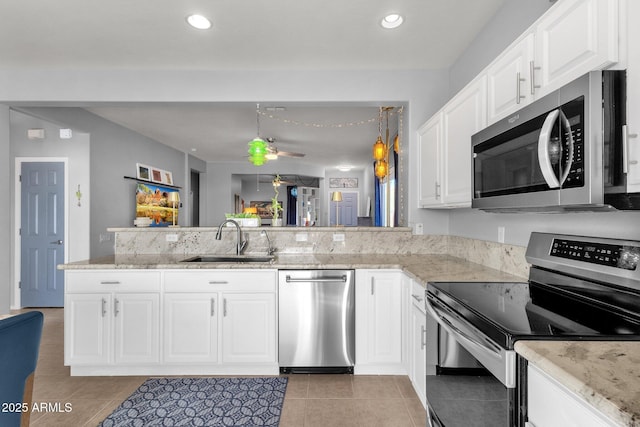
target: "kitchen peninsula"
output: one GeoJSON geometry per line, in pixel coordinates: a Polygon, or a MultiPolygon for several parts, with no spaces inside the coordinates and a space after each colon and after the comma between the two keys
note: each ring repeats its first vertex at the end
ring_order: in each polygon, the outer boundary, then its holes
{"type": "MultiPolygon", "coordinates": [[[[278,250],[272,262],[242,263],[191,263],[182,261],[197,255],[233,254],[236,247],[236,229],[224,230],[221,242],[214,239],[217,228],[187,228],[157,229],[113,228],[116,252],[114,256],[62,265],[72,285],[67,290],[67,298],[77,298],[101,314],[88,321],[73,318],[74,304],[67,299],[69,322],[64,327],[72,328],[84,322],[91,326],[91,334],[105,341],[89,340],[95,346],[88,358],[73,362],[71,356],[81,356],[70,342],[65,342],[65,364],[71,364],[72,375],[237,374],[277,375],[277,306],[276,301],[277,269],[355,269],[357,276],[375,277],[386,274],[396,281],[400,299],[397,322],[386,322],[397,327],[397,360],[378,362],[365,345],[357,348],[355,373],[382,373],[409,374],[420,397],[421,376],[413,377],[411,328],[412,292],[425,287],[428,281],[489,281],[493,282],[526,281],[528,266],[524,258],[525,248],[452,236],[412,235],[409,228],[244,228],[243,232],[248,241],[246,253],[250,255],[265,255],[270,244],[261,232],[266,230],[271,243],[278,250]],[[199,321],[206,322],[200,330],[209,340],[198,340],[199,346],[188,345],[191,334],[181,335],[170,324],[181,303],[199,321]],[[259,319],[253,324],[226,314],[235,309],[259,319]],[[136,310],[133,327],[127,324],[127,302],[136,310]],[[150,341],[127,338],[126,334],[137,333],[150,341]],[[188,354],[177,352],[184,346],[194,352],[188,354]],[[241,338],[249,336],[251,345],[241,338]]],[[[617,387],[613,382],[597,388],[592,396],[584,395],[586,388],[570,387],[583,400],[615,420],[636,420],[640,412],[634,405],[612,407],[607,387],[617,387]]],[[[568,379],[564,356],[556,356],[555,361],[560,369],[544,371],[561,384],[568,379]]],[[[534,365],[540,365],[539,356],[523,348],[517,350],[534,365]]],[[[364,326],[356,321],[356,334],[369,335],[371,322],[364,326]]],[[[69,329],[64,339],[75,336],[69,329]]],[[[574,347],[590,345],[578,341],[574,347]]],[[[546,350],[538,348],[537,353],[545,354],[546,350]]],[[[631,386],[630,393],[639,392],[631,386]]]]}

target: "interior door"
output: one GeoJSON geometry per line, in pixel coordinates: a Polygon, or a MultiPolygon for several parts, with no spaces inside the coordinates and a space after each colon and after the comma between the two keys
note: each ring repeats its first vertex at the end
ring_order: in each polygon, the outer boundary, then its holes
{"type": "Polygon", "coordinates": [[[342,201],[338,202],[330,201],[330,208],[329,212],[330,216],[330,225],[336,225],[336,212],[338,216],[340,226],[357,226],[357,206],[358,200],[356,192],[342,192],[342,201]],[[338,205],[336,210],[336,204],[338,205]]]}
{"type": "Polygon", "coordinates": [[[64,263],[65,244],[64,239],[64,163],[60,162],[22,162],[21,177],[21,302],[22,307],[62,307],[64,303],[64,272],[57,269],[57,265],[64,263]]]}

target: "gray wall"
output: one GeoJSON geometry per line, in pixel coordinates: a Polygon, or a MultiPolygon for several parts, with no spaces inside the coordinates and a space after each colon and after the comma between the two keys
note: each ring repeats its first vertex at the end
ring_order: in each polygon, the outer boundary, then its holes
{"type": "MultiPolygon", "coordinates": [[[[90,253],[92,258],[113,254],[113,234],[105,232],[108,227],[131,227],[135,216],[135,181],[124,179],[123,176],[135,176],[137,162],[167,170],[173,173],[175,185],[185,187],[185,154],[99,117],[82,109],[76,108],[31,108],[26,110],[34,115],[64,124],[90,134],[91,142],[90,164],[91,168],[91,191],[92,197],[91,210],[90,253]]],[[[185,219],[180,215],[180,224],[185,219]]]]}
{"type": "Polygon", "coordinates": [[[450,69],[450,96],[454,95],[470,81],[520,35],[554,3],[548,0],[507,0],[504,5],[494,16],[466,50],[457,60],[450,69]]]}
{"type": "MultiPolygon", "coordinates": [[[[13,261],[11,257],[11,238],[12,210],[6,207],[12,206],[12,203],[6,202],[5,208],[0,210],[0,243],[0,271],[3,271],[2,278],[0,282],[0,314],[5,314],[9,312],[11,295],[11,285],[14,281],[12,265],[13,261]]],[[[10,169],[10,111],[8,107],[0,104],[0,190],[5,194],[9,194],[11,188],[10,169]]]]}

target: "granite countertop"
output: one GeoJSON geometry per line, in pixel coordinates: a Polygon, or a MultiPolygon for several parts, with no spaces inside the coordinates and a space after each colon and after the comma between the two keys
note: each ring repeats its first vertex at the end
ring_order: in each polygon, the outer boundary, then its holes
{"type": "Polygon", "coordinates": [[[625,426],[640,426],[640,342],[596,341],[517,341],[514,349],[532,364],[582,398],[588,403],[614,421],[625,426]]]}
{"type": "Polygon", "coordinates": [[[459,258],[447,255],[423,254],[402,255],[358,254],[278,254],[274,262],[268,263],[185,263],[181,261],[197,254],[183,255],[170,254],[152,255],[123,254],[98,259],[94,259],[61,265],[59,268],[67,270],[106,269],[255,269],[355,269],[359,268],[372,269],[400,269],[424,285],[429,281],[486,281],[497,282],[526,281],[526,279],[459,258]]]}

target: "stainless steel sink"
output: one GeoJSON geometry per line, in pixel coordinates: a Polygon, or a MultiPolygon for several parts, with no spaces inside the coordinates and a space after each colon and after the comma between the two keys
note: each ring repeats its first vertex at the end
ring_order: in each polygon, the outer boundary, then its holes
{"type": "Polygon", "coordinates": [[[179,262],[196,263],[268,263],[275,260],[275,256],[261,255],[207,255],[205,256],[197,256],[185,259],[179,262]]]}

